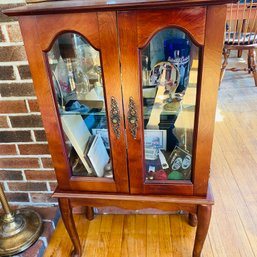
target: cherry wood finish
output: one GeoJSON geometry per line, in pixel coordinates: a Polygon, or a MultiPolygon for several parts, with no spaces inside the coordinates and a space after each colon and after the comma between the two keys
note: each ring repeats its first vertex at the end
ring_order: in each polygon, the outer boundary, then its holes
{"type": "Polygon", "coordinates": [[[198,218],[198,222],[196,234],[194,247],[193,252],[193,257],[198,257],[202,254],[201,253],[203,246],[208,230],[210,222],[212,207],[211,205],[198,205],[197,214],[198,218]]]}
{"type": "Polygon", "coordinates": [[[189,220],[188,221],[189,225],[193,227],[197,226],[197,215],[192,213],[189,213],[189,217],[188,218],[189,220]]]}
{"type": "Polygon", "coordinates": [[[121,10],[158,9],[162,9],[180,7],[207,6],[210,5],[218,5],[225,4],[233,2],[237,2],[237,0],[179,0],[181,1],[173,0],[118,0],[114,1],[102,0],[103,1],[95,0],[81,0],[79,1],[52,1],[44,3],[33,4],[16,8],[14,9],[6,10],[5,13],[10,16],[35,15],[62,13],[73,13],[95,11],[105,11],[110,10],[114,11],[121,10]]]}
{"type": "Polygon", "coordinates": [[[56,171],[58,183],[62,189],[68,189],[94,191],[119,192],[129,192],[128,181],[125,138],[123,133],[118,140],[113,133],[109,120],[109,132],[112,158],[115,180],[103,178],[96,178],[78,177],[72,176],[64,143],[64,140],[56,104],[53,93],[51,77],[48,74],[48,67],[45,52],[49,51],[55,39],[62,33],[69,31],[80,34],[90,42],[96,49],[100,50],[105,86],[105,91],[106,111],[110,110],[111,100],[112,95],[117,100],[121,114],[121,131],[124,131],[124,125],[122,110],[122,102],[118,47],[118,42],[116,26],[116,17],[114,12],[106,12],[102,13],[53,15],[26,17],[20,17],[20,23],[35,88],[39,103],[45,129],[49,144],[49,149],[52,155],[53,164],[56,171]],[[87,24],[86,28],[83,24],[87,24]]]}
{"type": "Polygon", "coordinates": [[[86,217],[90,220],[94,218],[93,207],[114,206],[129,209],[156,208],[163,210],[184,210],[190,213],[189,218],[189,223],[197,228],[193,253],[193,257],[200,257],[201,252],[210,221],[213,198],[208,183],[214,122],[219,76],[226,7],[218,4],[225,4],[231,0],[195,0],[167,1],[157,0],[127,1],[121,0],[110,3],[103,1],[69,1],[37,4],[18,8],[4,12],[10,15],[20,15],[19,20],[37,96],[58,182],[58,187],[53,196],[58,198],[63,219],[74,246],[72,256],[81,257],[81,247],[72,214],[72,208],[80,206],[86,206],[86,217]],[[143,119],[141,83],[141,63],[139,52],[159,30],[170,27],[179,28],[189,34],[192,40],[200,48],[200,56],[197,86],[197,94],[194,135],[193,168],[192,181],[180,181],[164,184],[152,184],[144,182],[143,155],[144,151],[143,134],[143,119]],[[114,179],[78,177],[72,176],[64,143],[64,138],[53,91],[53,85],[49,71],[46,55],[56,38],[63,32],[73,32],[78,33],[88,40],[93,47],[100,51],[105,89],[105,97],[114,175],[114,179]],[[121,135],[118,140],[115,136],[110,125],[110,106],[112,97],[116,98],[121,114],[121,135]],[[137,134],[135,138],[129,133],[128,118],[128,106],[130,97],[134,100],[139,116],[137,134]]]}
{"type": "MultiPolygon", "coordinates": [[[[204,242],[208,231],[211,215],[211,211],[213,203],[213,198],[210,186],[206,197],[175,196],[158,196],[154,195],[144,196],[122,195],[112,194],[89,194],[77,192],[63,192],[57,188],[53,196],[58,198],[60,202],[64,200],[65,204],[68,200],[71,207],[76,207],[82,205],[99,207],[103,206],[116,206],[121,208],[130,209],[159,208],[157,209],[172,211],[184,210],[190,213],[191,217],[195,221],[191,225],[196,226],[196,215],[198,220],[193,252],[193,257],[200,257],[204,242]]],[[[76,250],[79,244],[79,238],[74,236],[76,233],[76,227],[69,224],[74,224],[73,216],[72,218],[67,211],[62,213],[63,220],[69,219],[69,223],[66,227],[73,241],[75,239],[74,247],[76,250]]]]}
{"type": "MultiPolygon", "coordinates": [[[[154,11],[141,11],[119,12],[118,19],[119,31],[120,39],[122,80],[124,100],[124,110],[126,127],[129,127],[128,115],[129,107],[129,100],[132,96],[136,105],[137,112],[143,117],[141,80],[140,67],[140,49],[144,48],[153,36],[162,29],[170,27],[177,28],[187,32],[191,36],[193,41],[200,45],[204,45],[204,36],[206,13],[206,8],[197,7],[193,9],[182,9],[154,11]]],[[[137,137],[134,139],[129,130],[127,130],[128,150],[128,161],[130,176],[130,192],[133,194],[175,194],[192,195],[194,190],[194,185],[189,182],[185,182],[181,183],[177,182],[161,184],[159,183],[144,183],[145,174],[141,171],[144,170],[144,163],[143,122],[138,123],[137,137]]],[[[206,176],[203,180],[207,182],[209,170],[204,169],[200,176],[206,176]]],[[[198,161],[202,162],[205,155],[198,161]]],[[[220,50],[223,44],[220,41],[220,50]]],[[[219,59],[214,60],[217,64],[219,59]]],[[[205,193],[207,191],[205,187],[205,193]]]]}
{"type": "Polygon", "coordinates": [[[216,107],[219,82],[222,46],[223,44],[224,28],[226,13],[226,6],[211,6],[207,8],[205,35],[205,44],[203,49],[201,65],[202,65],[202,72],[200,76],[198,76],[200,87],[197,98],[198,106],[198,113],[196,116],[196,129],[195,148],[193,159],[193,173],[194,195],[205,195],[207,190],[208,184],[212,148],[214,128],[216,107]]]}
{"type": "Polygon", "coordinates": [[[93,207],[86,206],[85,213],[86,218],[89,220],[93,220],[94,218],[94,212],[93,207]]]}
{"type": "Polygon", "coordinates": [[[70,205],[70,199],[66,198],[59,198],[58,200],[61,213],[63,221],[65,225],[67,232],[68,232],[74,247],[74,249],[71,254],[72,257],[77,257],[81,256],[81,246],[78,235],[75,225],[72,212],[72,209],[70,205]]]}

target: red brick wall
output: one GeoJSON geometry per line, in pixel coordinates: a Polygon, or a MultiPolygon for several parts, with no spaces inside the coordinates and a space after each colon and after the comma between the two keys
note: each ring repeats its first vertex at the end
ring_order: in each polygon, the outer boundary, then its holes
{"type": "Polygon", "coordinates": [[[10,18],[2,14],[1,10],[24,4],[8,4],[8,0],[4,4],[0,4],[0,183],[2,184],[8,199],[10,203],[22,205],[33,204],[52,204],[57,201],[49,197],[56,184],[54,171],[52,165],[45,134],[42,124],[41,116],[34,92],[28,64],[18,23],[15,18],[10,18]]]}

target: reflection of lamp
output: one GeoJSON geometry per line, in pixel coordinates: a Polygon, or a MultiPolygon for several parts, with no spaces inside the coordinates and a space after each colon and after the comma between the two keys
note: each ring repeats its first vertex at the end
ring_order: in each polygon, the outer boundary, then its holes
{"type": "Polygon", "coordinates": [[[0,216],[0,256],[7,256],[16,254],[25,250],[33,244],[39,237],[41,233],[42,227],[42,222],[40,217],[35,211],[31,210],[22,209],[11,212],[7,201],[2,188],[0,184],[0,199],[3,209],[5,213],[0,216]]]}
{"type": "Polygon", "coordinates": [[[158,62],[153,68],[151,72],[151,82],[158,85],[163,86],[165,86],[165,90],[169,93],[169,98],[165,101],[168,102],[164,105],[164,109],[168,111],[172,111],[177,108],[173,104],[178,102],[174,96],[177,88],[179,84],[180,78],[179,71],[177,67],[169,62],[158,62]]]}

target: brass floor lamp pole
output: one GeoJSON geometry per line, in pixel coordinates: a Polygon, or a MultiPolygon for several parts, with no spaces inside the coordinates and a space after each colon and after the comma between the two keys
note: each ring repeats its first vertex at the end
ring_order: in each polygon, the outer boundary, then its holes
{"type": "Polygon", "coordinates": [[[25,250],[33,244],[39,237],[41,233],[42,227],[42,221],[39,215],[35,211],[23,209],[11,211],[2,187],[0,184],[0,199],[4,212],[4,214],[0,216],[0,256],[4,256],[13,255],[21,252],[25,250]]]}

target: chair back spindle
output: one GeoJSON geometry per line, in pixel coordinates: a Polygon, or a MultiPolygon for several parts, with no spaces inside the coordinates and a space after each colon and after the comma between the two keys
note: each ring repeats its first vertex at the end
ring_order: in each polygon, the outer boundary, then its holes
{"type": "MultiPolygon", "coordinates": [[[[229,56],[231,50],[238,50],[238,57],[241,57],[243,50],[248,50],[248,68],[245,69],[249,71],[248,72],[253,74],[255,80],[255,84],[257,87],[257,78],[256,61],[255,59],[256,55],[255,51],[257,47],[257,0],[240,0],[239,2],[227,5],[227,16],[225,34],[223,53],[224,57],[224,61],[222,65],[221,74],[221,78],[222,80],[228,61],[229,56]]],[[[234,71],[240,70],[236,68],[230,69],[234,71]]]]}

